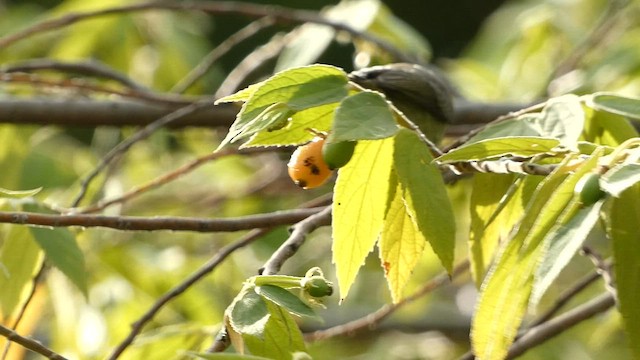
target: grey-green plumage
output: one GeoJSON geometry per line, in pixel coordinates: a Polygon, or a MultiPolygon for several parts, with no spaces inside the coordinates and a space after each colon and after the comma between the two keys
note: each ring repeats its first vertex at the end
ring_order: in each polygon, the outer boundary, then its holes
{"type": "Polygon", "coordinates": [[[413,122],[414,122],[429,139],[437,143],[443,136],[446,124],[451,123],[453,118],[453,106],[452,101],[453,91],[442,75],[431,69],[417,64],[399,63],[372,67],[352,72],[349,76],[350,80],[361,86],[369,89],[381,91],[389,100],[413,122]]]}

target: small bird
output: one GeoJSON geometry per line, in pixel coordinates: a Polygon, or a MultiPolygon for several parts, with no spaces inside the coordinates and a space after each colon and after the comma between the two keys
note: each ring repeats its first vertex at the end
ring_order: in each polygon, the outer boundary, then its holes
{"type": "Polygon", "coordinates": [[[438,71],[421,65],[405,63],[392,64],[370,67],[355,71],[349,74],[349,80],[365,88],[382,92],[407,118],[417,125],[424,134],[436,144],[442,139],[446,125],[452,123],[453,117],[453,97],[455,93],[452,87],[438,71]]]}

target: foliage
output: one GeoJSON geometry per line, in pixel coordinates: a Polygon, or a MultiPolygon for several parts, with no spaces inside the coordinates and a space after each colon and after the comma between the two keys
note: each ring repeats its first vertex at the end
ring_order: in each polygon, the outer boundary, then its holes
{"type": "Polygon", "coordinates": [[[235,120],[227,119],[224,129],[151,129],[146,136],[128,127],[79,128],[0,124],[0,219],[0,321],[3,347],[12,344],[4,358],[21,359],[23,350],[52,351],[74,358],[187,359],[289,359],[363,357],[452,358],[470,349],[478,359],[503,359],[537,345],[524,358],[563,358],[572,351],[623,358],[640,358],[640,310],[640,276],[637,225],[640,220],[640,138],[636,129],[640,118],[638,25],[631,20],[639,6],[622,1],[508,2],[489,19],[461,57],[439,63],[460,93],[455,103],[479,113],[496,102],[513,102],[510,109],[485,119],[472,131],[454,124],[443,144],[435,144],[383,93],[351,83],[347,64],[323,65],[325,51],[351,44],[356,67],[409,59],[425,63],[432,55],[427,41],[379,1],[345,1],[316,13],[238,3],[196,2],[202,12],[180,12],[181,3],[132,10],[126,1],[65,1],[51,11],[24,4],[11,5],[0,30],[5,36],[36,22],[36,31],[2,48],[2,107],[21,99],[40,101],[88,101],[92,104],[126,101],[168,111],[204,104],[211,115],[238,108],[235,120]],[[331,145],[350,144],[330,183],[304,192],[286,180],[285,155],[318,136],[331,145]],[[561,328],[556,342],[527,344],[530,331],[552,326],[544,310],[559,320],[556,305],[568,303],[578,312],[594,311],[587,300],[603,293],[617,309],[600,318],[591,317],[578,329],[561,328]],[[276,22],[303,23],[283,36],[269,26],[243,29],[224,44],[210,44],[234,13],[252,17],[273,16],[276,22]],[[214,234],[131,231],[140,223],[178,230],[183,222],[215,224],[218,219],[240,232],[213,229],[214,234]],[[267,44],[246,57],[267,66],[239,74],[247,65],[243,55],[227,54],[250,31],[267,44]],[[112,14],[47,23],[63,14],[117,8],[112,14]],[[581,275],[597,270],[606,284],[580,292],[581,275]],[[365,338],[347,336],[372,329],[394,312],[398,314],[365,338]],[[417,336],[384,328],[401,329],[406,323],[423,331],[417,336]],[[123,140],[137,137],[142,143],[112,151],[123,140]],[[223,353],[208,352],[227,340],[234,349],[223,353]],[[259,57],[280,46],[276,60],[259,57]],[[277,211],[299,207],[290,220],[277,211]],[[212,61],[226,55],[237,68],[212,61]],[[262,215],[268,225],[251,226],[262,215]],[[45,349],[27,338],[44,339],[45,349]],[[97,179],[85,177],[98,166],[97,179]],[[97,225],[127,231],[92,229],[97,225]],[[24,348],[12,342],[26,338],[24,348]],[[468,267],[472,279],[462,277],[468,267]]]}

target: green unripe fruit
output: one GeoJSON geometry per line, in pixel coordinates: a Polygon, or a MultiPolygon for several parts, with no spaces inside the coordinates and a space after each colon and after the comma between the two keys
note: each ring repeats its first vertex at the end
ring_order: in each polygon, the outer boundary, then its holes
{"type": "Polygon", "coordinates": [[[333,294],[333,283],[320,276],[311,276],[311,277],[303,279],[301,286],[309,295],[316,298],[321,297],[329,296],[333,294]]]}
{"type": "Polygon", "coordinates": [[[605,192],[601,189],[599,183],[600,175],[596,173],[589,173],[580,178],[576,185],[574,189],[575,194],[579,195],[580,201],[585,205],[592,205],[605,196],[605,192]]]}
{"type": "Polygon", "coordinates": [[[322,149],[322,152],[324,160],[330,169],[333,170],[345,166],[350,160],[354,152],[355,147],[357,143],[356,141],[340,141],[342,142],[331,143],[325,142],[325,143],[322,149]]]}

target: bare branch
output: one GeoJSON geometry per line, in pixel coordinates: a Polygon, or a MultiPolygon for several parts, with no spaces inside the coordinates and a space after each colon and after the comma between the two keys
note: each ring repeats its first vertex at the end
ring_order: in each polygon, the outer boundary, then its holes
{"type": "Polygon", "coordinates": [[[316,331],[305,336],[306,340],[311,341],[316,341],[338,336],[352,334],[362,330],[374,328],[378,324],[399,309],[428,294],[440,287],[451,282],[455,278],[467,272],[469,268],[468,260],[455,267],[450,275],[447,273],[442,273],[434,277],[423,286],[411,295],[394,304],[387,304],[376,311],[361,318],[351,321],[347,323],[323,330],[316,331]]]}
{"type": "Polygon", "coordinates": [[[43,356],[49,359],[54,360],[68,360],[64,357],[56,353],[39,342],[35,340],[22,336],[13,330],[6,327],[0,324],[0,335],[5,337],[10,341],[21,345],[26,348],[43,356]]]}
{"type": "Polygon", "coordinates": [[[615,305],[615,300],[610,293],[605,293],[567,312],[540,325],[530,329],[519,339],[512,345],[506,359],[512,359],[523,354],[528,350],[543,343],[557,335],[586,320],[587,320],[600,313],[606,311],[615,305]]]}
{"type": "Polygon", "coordinates": [[[220,249],[212,258],[193,273],[158,299],[149,310],[144,313],[132,326],[130,333],[127,336],[112,352],[108,359],[115,360],[130,346],[146,324],[159,312],[164,305],[184,292],[197,282],[213,271],[216,267],[230,255],[237,250],[250,244],[271,231],[269,227],[262,229],[255,229],[237,241],[220,249]]]}
{"type": "Polygon", "coordinates": [[[71,207],[77,207],[85,195],[90,183],[106,166],[110,164],[113,159],[127,151],[132,146],[137,142],[142,140],[148,137],[160,128],[180,119],[181,118],[197,111],[202,108],[213,106],[215,102],[212,100],[207,101],[197,102],[179,109],[160,118],[144,127],[133,135],[123,141],[113,148],[104,156],[100,162],[81,182],[81,188],[79,193],[73,202],[71,207]]]}
{"type": "MultiPolygon", "coordinates": [[[[177,106],[155,105],[126,101],[98,101],[81,98],[67,99],[34,98],[29,99],[4,98],[0,100],[0,123],[31,124],[96,127],[101,126],[144,126],[176,110],[177,106]]],[[[230,104],[222,104],[214,107],[204,107],[191,113],[187,114],[165,126],[170,127],[184,127],[188,126],[211,127],[229,127],[235,118],[238,108],[230,104]]]]}
{"type": "Polygon", "coordinates": [[[79,74],[107,79],[116,81],[129,88],[140,91],[149,91],[144,86],[135,82],[124,74],[96,60],[77,62],[63,62],[51,59],[31,59],[17,63],[6,65],[0,68],[0,73],[25,72],[30,72],[44,70],[52,70],[60,72],[79,74]]]}
{"type": "Polygon", "coordinates": [[[25,212],[0,212],[0,223],[47,226],[52,227],[68,227],[72,226],[91,227],[101,227],[127,231],[154,231],[161,230],[207,232],[229,232],[292,224],[300,221],[323,210],[323,208],[317,208],[286,210],[269,213],[230,218],[211,219],[203,218],[173,217],[146,217],[90,215],[83,214],[73,215],[55,215],[25,212]]]}
{"type": "Polygon", "coordinates": [[[37,34],[47,32],[89,19],[103,16],[154,10],[179,10],[200,11],[214,15],[221,14],[236,14],[253,18],[261,18],[267,16],[273,17],[276,21],[284,23],[313,23],[328,26],[338,31],[342,31],[360,39],[371,42],[394,57],[397,61],[410,62],[415,61],[388,42],[367,33],[358,30],[348,25],[325,18],[314,11],[309,11],[270,5],[260,5],[248,3],[217,1],[183,2],[164,1],[159,3],[154,1],[109,8],[93,11],[71,13],[57,18],[40,22],[18,32],[0,38],[0,49],[5,48],[16,42],[37,34]]]}
{"type": "Polygon", "coordinates": [[[181,80],[172,88],[171,92],[180,93],[184,92],[209,71],[216,61],[229,51],[236,45],[275,23],[274,19],[271,17],[265,17],[251,23],[237,32],[227,38],[202,59],[200,63],[195,67],[181,80]]]}
{"type": "Polygon", "coordinates": [[[231,155],[238,154],[248,154],[272,151],[272,149],[266,148],[251,148],[239,150],[229,148],[221,151],[204,155],[174,170],[164,174],[146,183],[136,187],[115,198],[102,200],[96,204],[77,209],[66,209],[64,213],[82,214],[95,213],[115,204],[124,203],[141,194],[157,188],[187,174],[208,162],[231,155]]]}
{"type": "Polygon", "coordinates": [[[287,240],[275,251],[259,272],[261,275],[270,275],[277,274],[286,260],[293,256],[305,241],[307,235],[319,227],[323,226],[330,225],[331,221],[331,206],[327,206],[325,209],[293,225],[291,234],[287,240]]]}

